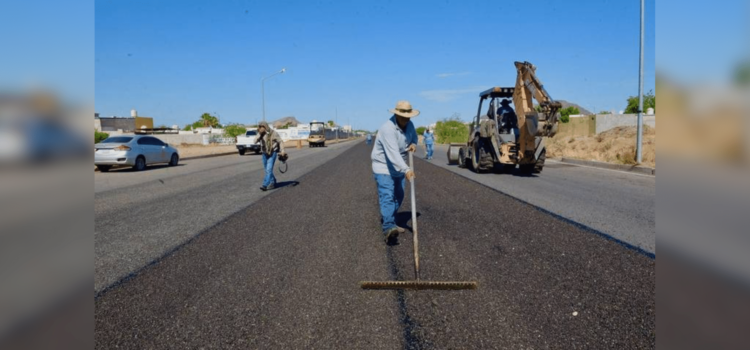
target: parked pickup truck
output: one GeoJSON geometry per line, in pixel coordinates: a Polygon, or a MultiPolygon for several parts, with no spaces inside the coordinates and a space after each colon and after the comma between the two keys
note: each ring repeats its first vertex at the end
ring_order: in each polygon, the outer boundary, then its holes
{"type": "Polygon", "coordinates": [[[253,151],[258,155],[261,151],[261,147],[259,143],[254,142],[257,135],[257,129],[249,129],[244,136],[238,136],[236,146],[238,150],[240,155],[244,155],[248,151],[253,151]]]}

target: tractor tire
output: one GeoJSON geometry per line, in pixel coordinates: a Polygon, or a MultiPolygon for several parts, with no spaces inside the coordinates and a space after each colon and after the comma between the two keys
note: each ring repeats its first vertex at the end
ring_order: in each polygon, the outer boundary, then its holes
{"type": "Polygon", "coordinates": [[[543,149],[540,154],[539,158],[538,158],[533,170],[533,173],[537,173],[537,174],[542,172],[545,163],[546,157],[546,149],[543,149]]]}
{"type": "Polygon", "coordinates": [[[520,164],[519,166],[519,170],[521,174],[526,175],[530,175],[534,172],[534,168],[536,164],[520,164]]]}
{"type": "Polygon", "coordinates": [[[458,167],[461,168],[465,168],[467,167],[466,160],[466,155],[463,147],[459,149],[458,154],[458,167]]]}
{"type": "Polygon", "coordinates": [[[473,142],[469,152],[471,169],[476,173],[480,173],[480,167],[479,162],[477,158],[479,154],[479,150],[478,146],[479,142],[479,138],[480,137],[476,136],[473,142]]]}
{"type": "Polygon", "coordinates": [[[480,173],[479,164],[476,158],[477,156],[474,149],[472,148],[473,149],[469,149],[469,160],[467,164],[470,169],[476,173],[480,173]]]}

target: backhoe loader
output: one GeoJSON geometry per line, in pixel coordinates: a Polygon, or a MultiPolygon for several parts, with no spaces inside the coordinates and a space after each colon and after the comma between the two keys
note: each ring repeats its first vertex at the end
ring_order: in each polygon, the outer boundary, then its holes
{"type": "Polygon", "coordinates": [[[512,171],[518,165],[520,172],[525,174],[540,173],[543,169],[546,156],[544,138],[556,135],[561,103],[552,99],[536,75],[536,67],[528,62],[515,62],[517,77],[515,87],[494,87],[481,92],[477,114],[472,123],[467,143],[452,143],[448,150],[449,164],[457,164],[461,167],[469,168],[476,172],[492,171],[505,172],[512,171]],[[485,119],[481,114],[484,101],[489,101],[489,108],[485,119]],[[534,108],[533,98],[539,103],[538,110],[534,108]],[[509,107],[511,99],[515,109],[509,107]],[[501,103],[504,108],[498,108],[501,103]],[[502,111],[502,115],[497,114],[502,111]]]}

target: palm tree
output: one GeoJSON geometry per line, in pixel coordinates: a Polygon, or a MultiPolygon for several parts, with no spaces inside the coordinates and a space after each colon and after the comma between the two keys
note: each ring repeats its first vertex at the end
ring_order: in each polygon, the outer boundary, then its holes
{"type": "Polygon", "coordinates": [[[208,113],[203,113],[201,116],[200,120],[202,123],[204,127],[217,127],[218,125],[218,119],[208,113]]]}

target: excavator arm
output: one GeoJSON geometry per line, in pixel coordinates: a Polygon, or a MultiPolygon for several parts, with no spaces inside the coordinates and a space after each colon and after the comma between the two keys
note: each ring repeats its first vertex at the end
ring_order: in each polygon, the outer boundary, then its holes
{"type": "Polygon", "coordinates": [[[560,102],[553,100],[540,81],[536,76],[536,67],[528,62],[514,62],[517,69],[517,77],[515,89],[513,95],[513,100],[516,112],[520,134],[519,139],[519,158],[526,162],[533,162],[535,145],[535,136],[553,137],[557,132],[558,112],[561,107],[560,102]],[[534,110],[533,99],[536,99],[541,107],[541,113],[534,110]]]}

